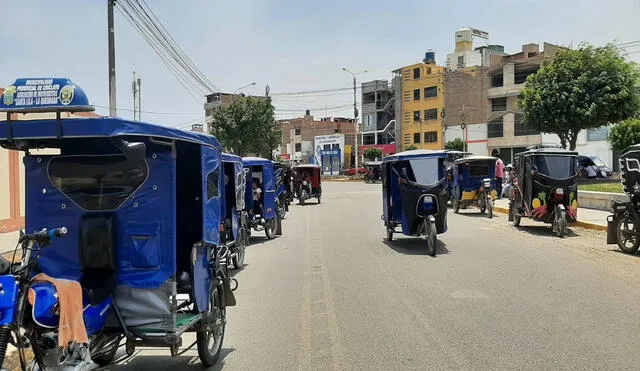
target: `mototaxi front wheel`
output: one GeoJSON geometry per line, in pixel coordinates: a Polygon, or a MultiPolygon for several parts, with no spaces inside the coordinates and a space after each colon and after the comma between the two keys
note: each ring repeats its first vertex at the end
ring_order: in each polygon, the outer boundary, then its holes
{"type": "Polygon", "coordinates": [[[437,233],[435,223],[425,220],[425,228],[427,247],[427,252],[430,256],[435,257],[437,248],[437,233]]]}
{"type": "Polygon", "coordinates": [[[487,210],[488,218],[493,218],[493,202],[491,198],[491,196],[487,196],[486,205],[487,203],[487,210]]]}
{"type": "Polygon", "coordinates": [[[567,234],[568,230],[566,216],[566,211],[560,207],[556,207],[554,219],[554,226],[555,232],[557,237],[564,238],[567,234]]]}
{"type": "Polygon", "coordinates": [[[219,285],[214,281],[213,288],[209,302],[209,309],[204,313],[202,321],[202,328],[197,332],[196,341],[199,358],[202,364],[206,367],[211,367],[216,364],[220,356],[224,337],[226,322],[226,307],[224,301],[224,294],[219,291],[219,286],[221,289],[224,285],[219,285]]]}
{"type": "Polygon", "coordinates": [[[453,201],[453,209],[454,213],[459,213],[460,205],[460,201],[459,201],[456,196],[453,201]]]}
{"type": "MultiPolygon", "coordinates": [[[[110,342],[113,342],[107,350],[101,349],[96,350],[100,353],[91,356],[92,361],[101,367],[107,366],[107,365],[111,364],[116,355],[118,349],[120,344],[121,338],[116,337],[110,342]]],[[[101,343],[104,344],[104,342],[101,343]]]]}
{"type": "Polygon", "coordinates": [[[616,231],[616,239],[619,249],[623,252],[629,254],[635,254],[640,246],[640,237],[639,239],[640,230],[638,225],[630,215],[626,214],[616,220],[614,227],[616,231]]]}
{"type": "Polygon", "coordinates": [[[276,222],[275,218],[270,220],[266,220],[265,223],[264,227],[265,233],[268,239],[272,239],[275,238],[276,230],[276,222]]]}

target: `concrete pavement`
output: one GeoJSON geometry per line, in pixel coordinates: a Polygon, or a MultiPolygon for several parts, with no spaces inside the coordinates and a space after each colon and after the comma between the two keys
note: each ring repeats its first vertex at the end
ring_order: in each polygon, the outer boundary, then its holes
{"type": "MultiPolygon", "coordinates": [[[[381,184],[325,183],[321,205],[292,206],[284,225],[284,235],[270,242],[256,236],[246,255],[247,268],[235,275],[241,285],[237,291],[238,306],[230,309],[221,363],[212,369],[247,370],[485,370],[602,369],[635,370],[640,362],[640,316],[637,309],[640,298],[640,258],[617,253],[614,248],[606,245],[604,233],[573,227],[567,239],[555,238],[547,225],[523,219],[523,228],[514,228],[502,213],[489,220],[470,208],[457,215],[449,210],[449,231],[441,236],[436,258],[427,257],[424,240],[400,237],[391,243],[384,240],[385,232],[381,219],[381,184]]],[[[201,369],[194,349],[172,360],[167,349],[139,349],[133,358],[109,370],[154,370],[201,369]]],[[[190,344],[194,337],[185,337],[183,344],[190,344]]]]}

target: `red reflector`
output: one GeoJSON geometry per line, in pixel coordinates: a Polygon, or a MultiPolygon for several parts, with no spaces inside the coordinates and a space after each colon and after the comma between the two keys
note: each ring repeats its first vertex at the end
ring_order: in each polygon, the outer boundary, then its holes
{"type": "Polygon", "coordinates": [[[223,224],[220,224],[219,230],[220,232],[224,232],[225,228],[223,224]]]}

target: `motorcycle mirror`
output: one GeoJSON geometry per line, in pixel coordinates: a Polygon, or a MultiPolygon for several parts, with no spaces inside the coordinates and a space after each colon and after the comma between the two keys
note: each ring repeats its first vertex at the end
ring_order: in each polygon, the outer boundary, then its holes
{"type": "Polygon", "coordinates": [[[135,162],[141,162],[145,160],[146,156],[146,147],[145,143],[141,142],[129,142],[124,140],[122,141],[123,147],[123,151],[126,157],[131,160],[135,162]]]}

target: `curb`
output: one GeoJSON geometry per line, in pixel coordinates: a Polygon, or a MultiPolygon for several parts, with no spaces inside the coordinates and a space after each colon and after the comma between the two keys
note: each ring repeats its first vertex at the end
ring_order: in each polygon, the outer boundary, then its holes
{"type": "MultiPolygon", "coordinates": [[[[571,222],[570,226],[574,226],[592,230],[605,231],[607,230],[607,226],[591,223],[584,222],[580,221],[577,221],[572,223],[571,222]]],[[[498,212],[506,214],[509,212],[507,208],[499,207],[495,207],[494,205],[493,211],[498,212]]]]}

